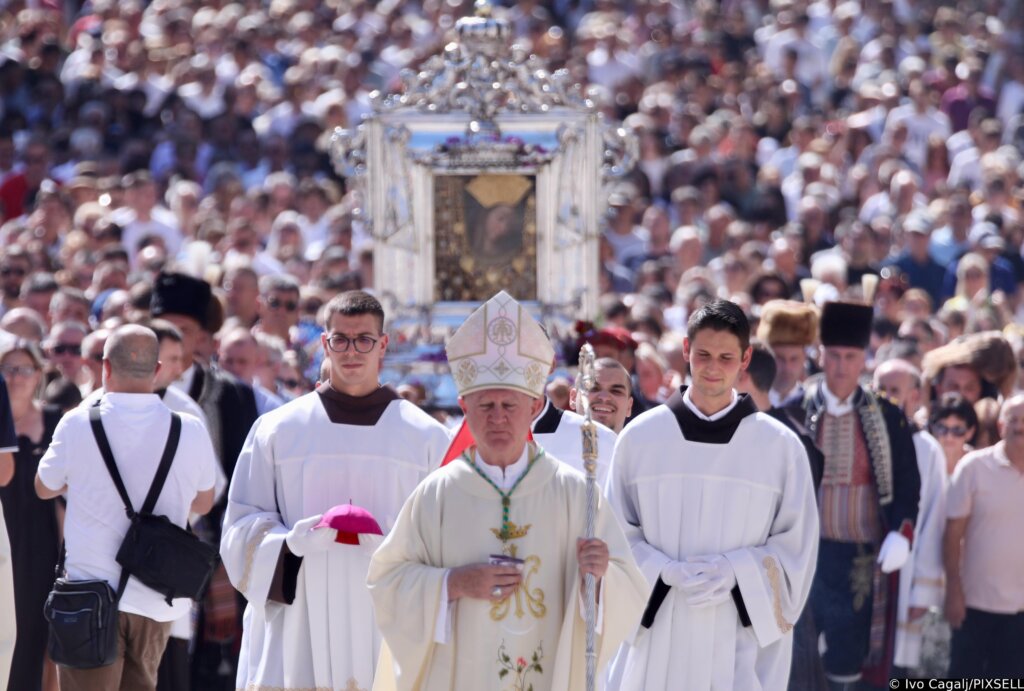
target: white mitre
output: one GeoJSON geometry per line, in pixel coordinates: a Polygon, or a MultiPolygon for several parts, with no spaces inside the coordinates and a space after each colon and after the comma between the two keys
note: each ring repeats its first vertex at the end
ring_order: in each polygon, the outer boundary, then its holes
{"type": "Polygon", "coordinates": [[[446,348],[449,363],[460,397],[478,390],[497,388],[519,391],[535,398],[543,397],[545,384],[553,361],[554,350],[547,336],[538,323],[517,301],[505,292],[501,291],[472,313],[451,338],[446,348]]]}

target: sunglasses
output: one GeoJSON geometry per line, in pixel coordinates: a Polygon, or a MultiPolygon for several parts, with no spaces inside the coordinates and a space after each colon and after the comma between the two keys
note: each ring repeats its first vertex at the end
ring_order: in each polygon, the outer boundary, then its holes
{"type": "Polygon", "coordinates": [[[56,344],[51,349],[52,354],[57,355],[71,355],[80,356],[82,352],[81,345],[71,344],[56,344]]]}
{"type": "Polygon", "coordinates": [[[27,273],[26,269],[14,267],[4,267],[0,269],[0,276],[20,276],[24,277],[27,273]]]}
{"type": "Polygon", "coordinates": [[[964,426],[960,426],[948,427],[940,423],[932,424],[932,433],[937,437],[949,435],[956,436],[966,436],[968,429],[964,426]]]}
{"type": "Polygon", "coordinates": [[[286,388],[292,389],[297,388],[303,383],[296,379],[277,379],[278,383],[286,388]]]}
{"type": "Polygon", "coordinates": [[[284,308],[287,312],[292,312],[298,309],[298,303],[295,301],[283,301],[276,298],[267,298],[267,305],[272,309],[284,308]]]}

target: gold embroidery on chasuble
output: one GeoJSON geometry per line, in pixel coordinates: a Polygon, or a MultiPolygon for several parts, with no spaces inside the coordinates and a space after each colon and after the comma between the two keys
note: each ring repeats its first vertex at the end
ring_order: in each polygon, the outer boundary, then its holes
{"type": "Polygon", "coordinates": [[[793,624],[787,621],[783,615],[781,589],[781,574],[778,566],[772,557],[764,557],[763,564],[767,571],[768,578],[773,595],[773,608],[777,626],[783,634],[787,633],[793,629],[793,624]]]}
{"type": "Polygon", "coordinates": [[[541,565],[541,559],[534,554],[524,559],[523,570],[523,581],[515,590],[512,596],[491,605],[490,615],[493,621],[502,621],[512,612],[516,618],[521,619],[525,616],[527,611],[536,619],[541,619],[546,615],[545,594],[539,587],[535,588],[531,586],[532,577],[538,572],[541,565]]]}
{"type": "MultiPolygon", "coordinates": [[[[523,562],[523,580],[520,586],[516,588],[512,596],[491,605],[490,616],[494,621],[502,621],[512,612],[517,619],[522,619],[528,611],[535,618],[540,619],[546,615],[545,595],[542,589],[532,587],[530,582],[541,566],[540,556],[532,555],[525,558],[523,562]]],[[[525,537],[533,524],[519,526],[510,521],[504,529],[491,528],[491,532],[502,542],[502,554],[517,559],[518,547],[510,541],[525,537]]]]}

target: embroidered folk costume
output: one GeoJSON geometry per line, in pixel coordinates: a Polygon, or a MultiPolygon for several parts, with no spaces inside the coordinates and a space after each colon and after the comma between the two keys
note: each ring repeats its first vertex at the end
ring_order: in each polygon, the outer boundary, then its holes
{"type": "MultiPolygon", "coordinates": [[[[368,581],[378,622],[385,640],[374,688],[378,691],[512,689],[516,691],[577,691],[584,688],[584,624],[576,540],[584,534],[587,489],[582,474],[555,458],[534,442],[527,442],[519,459],[504,468],[486,463],[472,444],[422,483],[406,503],[393,530],[372,558],[368,581]],[[448,575],[457,567],[488,561],[491,555],[522,560],[522,581],[509,598],[488,600],[465,597],[448,602],[448,575]]],[[[461,396],[496,388],[517,391],[540,399],[554,350],[534,319],[509,295],[501,291],[469,317],[448,343],[447,354],[461,396]]],[[[607,543],[611,561],[599,587],[598,654],[601,668],[638,623],[647,588],[634,562],[622,531],[607,505],[599,503],[595,536],[607,543]]]]}
{"type": "MultiPolygon", "coordinates": [[[[825,457],[823,478],[818,494],[821,529],[818,569],[810,600],[819,631],[824,635],[827,648],[824,657],[826,675],[835,687],[856,683],[863,677],[871,684],[886,684],[892,666],[899,573],[883,573],[879,558],[901,553],[900,566],[908,553],[918,511],[920,481],[912,430],[902,410],[860,385],[842,402],[829,390],[827,376],[805,387],[806,425],[825,457]]],[[[870,305],[834,302],[824,305],[820,327],[823,347],[867,349],[873,313],[870,305]]]]}

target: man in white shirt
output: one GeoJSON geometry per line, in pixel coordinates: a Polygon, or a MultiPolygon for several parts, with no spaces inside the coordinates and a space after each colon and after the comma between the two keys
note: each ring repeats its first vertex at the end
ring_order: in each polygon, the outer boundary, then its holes
{"type": "MultiPolygon", "coordinates": [[[[35,484],[38,495],[44,499],[67,495],[65,531],[67,577],[72,580],[103,579],[116,588],[122,572],[114,558],[131,523],[102,458],[89,421],[89,410],[79,408],[67,414],[56,427],[51,445],[40,462],[35,484]]],[[[164,440],[171,423],[171,412],[153,392],[153,379],[159,368],[157,338],[151,330],[133,324],[117,328],[104,345],[103,382],[107,392],[99,406],[118,470],[135,509],[140,507],[153,479],[163,448],[156,440],[164,440]]],[[[178,598],[169,606],[161,594],[130,578],[119,603],[119,655],[113,665],[91,669],[58,668],[61,689],[76,691],[120,688],[135,691],[155,690],[158,665],[173,622],[188,610],[188,600],[178,598]]],[[[213,504],[216,460],[210,438],[201,422],[189,416],[183,416],[179,444],[167,479],[153,512],[184,528],[189,512],[205,514],[213,504]]]]}

